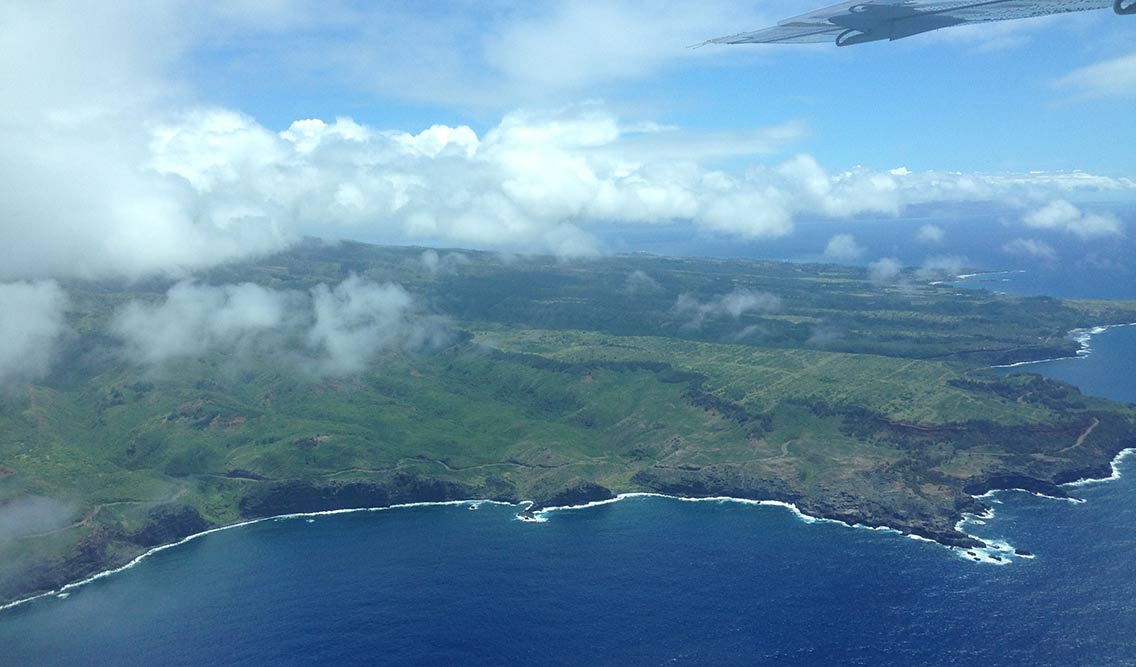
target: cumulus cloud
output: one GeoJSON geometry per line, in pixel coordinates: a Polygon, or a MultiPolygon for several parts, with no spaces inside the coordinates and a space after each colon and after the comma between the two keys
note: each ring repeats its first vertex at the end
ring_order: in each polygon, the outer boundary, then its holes
{"type": "Polygon", "coordinates": [[[28,170],[23,164],[35,141],[0,157],[0,170],[11,175],[15,195],[0,202],[0,246],[8,249],[0,275],[135,276],[150,273],[182,274],[210,265],[278,250],[304,235],[360,238],[383,242],[457,245],[521,252],[550,252],[567,257],[592,255],[602,249],[593,232],[595,226],[687,223],[709,230],[756,239],[789,235],[799,214],[841,218],[869,212],[894,216],[913,203],[1027,196],[1036,191],[1129,188],[1129,181],[1084,175],[977,175],[873,171],[864,167],[832,173],[807,154],[734,172],[699,164],[697,149],[686,160],[675,158],[678,143],[700,144],[697,136],[671,136],[660,144],[655,139],[673,131],[627,125],[605,108],[592,105],[549,112],[516,111],[481,136],[468,127],[433,126],[416,134],[364,126],[347,119],[298,121],[282,132],[271,132],[250,117],[224,109],[198,109],[149,127],[144,144],[114,131],[106,135],[112,145],[90,147],[89,160],[64,164],[65,145],[58,144],[59,162],[28,170]]]}
{"type": "Polygon", "coordinates": [[[920,227],[915,237],[918,242],[933,244],[941,243],[945,236],[944,230],[939,226],[932,224],[927,224],[920,227]]]}
{"type": "Polygon", "coordinates": [[[57,276],[139,275],[148,272],[183,272],[222,261],[283,247],[285,236],[268,221],[219,214],[199,215],[191,194],[182,184],[147,169],[149,125],[164,114],[170,103],[180,97],[177,87],[168,83],[167,70],[188,47],[175,4],[150,2],[143,6],[90,6],[89,11],[63,4],[14,1],[0,4],[0,89],[5,91],[5,104],[0,105],[0,178],[6,186],[0,207],[0,279],[57,276]]]}
{"type": "Polygon", "coordinates": [[[898,208],[892,178],[861,171],[830,175],[813,159],[803,155],[776,166],[737,174],[709,170],[694,163],[658,159],[637,130],[624,128],[616,117],[600,107],[585,107],[551,112],[515,112],[481,138],[468,127],[433,127],[416,135],[371,129],[342,118],[331,125],[312,119],[273,136],[250,118],[224,111],[198,112],[156,130],[150,166],[163,175],[179,177],[199,194],[200,206],[210,217],[240,216],[282,222],[286,228],[353,227],[362,233],[393,241],[441,241],[470,245],[546,251],[568,256],[594,254],[598,246],[586,228],[601,221],[636,224],[668,223],[677,219],[752,238],[780,236],[791,231],[793,215],[803,212],[843,215],[898,208]]]}
{"type": "Polygon", "coordinates": [[[902,263],[898,260],[894,258],[882,258],[873,262],[868,265],[868,274],[871,281],[878,284],[884,284],[892,282],[902,273],[903,267],[902,263]]]}
{"type": "Polygon", "coordinates": [[[839,234],[832,237],[827,244],[824,253],[824,257],[836,260],[852,260],[857,259],[862,256],[866,252],[865,248],[857,243],[853,235],[849,234],[839,234]]]}
{"type": "Polygon", "coordinates": [[[320,283],[308,293],[274,290],[253,284],[211,286],[185,281],[172,286],[161,303],[131,302],[116,313],[110,330],[124,342],[123,354],[130,360],[141,365],[156,366],[173,359],[198,357],[213,351],[228,353],[269,352],[295,364],[299,369],[319,375],[345,375],[363,371],[382,351],[394,349],[411,349],[442,342],[447,334],[442,323],[422,315],[414,298],[400,285],[376,283],[354,275],[333,287],[320,283]]]}
{"type": "Polygon", "coordinates": [[[1132,53],[1074,70],[1053,83],[1058,90],[1084,97],[1136,97],[1136,53],[1132,53]]]}
{"type": "Polygon", "coordinates": [[[353,275],[332,289],[323,283],[312,290],[313,324],[307,335],[308,346],[317,353],[317,368],[321,374],[342,375],[361,372],[380,351],[397,348],[419,346],[440,341],[441,332],[433,327],[423,325],[412,318],[415,308],[414,298],[404,289],[396,284],[378,284],[353,275]]]}
{"type": "Polygon", "coordinates": [[[948,255],[931,256],[925,260],[916,272],[916,276],[921,279],[941,279],[950,278],[959,275],[965,266],[966,259],[960,256],[948,255]]]}
{"type": "Polygon", "coordinates": [[[1057,254],[1055,249],[1049,244],[1043,241],[1032,239],[1017,238],[1010,241],[1002,246],[1003,251],[1009,254],[1030,257],[1045,260],[1052,260],[1056,258],[1057,254]]]}
{"type": "Polygon", "coordinates": [[[64,316],[68,301],[65,292],[53,281],[0,283],[0,389],[18,382],[38,379],[46,375],[50,369],[60,339],[67,330],[64,316]]]}
{"type": "Polygon", "coordinates": [[[654,139],[670,130],[626,124],[602,106],[588,105],[551,111],[517,111],[481,136],[468,127],[435,126],[416,134],[365,127],[350,120],[297,122],[284,132],[272,134],[248,117],[222,110],[197,111],[156,129],[149,166],[167,177],[179,178],[197,194],[197,210],[210,220],[249,219],[272,221],[281,228],[325,235],[350,229],[355,234],[392,242],[437,242],[522,251],[547,251],[566,256],[592,255],[600,248],[590,228],[610,224],[651,225],[686,221],[699,227],[749,238],[773,238],[791,233],[795,217],[804,214],[841,218],[869,212],[896,215],[911,203],[1024,196],[1036,189],[1127,188],[1131,182],[1079,174],[975,175],[875,171],[861,168],[832,173],[806,154],[771,164],[754,164],[740,172],[710,168],[697,162],[698,150],[686,159],[675,159],[674,141],[700,142],[695,137],[667,139],[659,153],[654,139]]]}
{"type": "Polygon", "coordinates": [[[1059,230],[1070,233],[1084,239],[1123,235],[1124,231],[1122,224],[1116,216],[1108,213],[1096,213],[1084,212],[1074,205],[1064,200],[1055,200],[1042,207],[1029,212],[1022,219],[1023,224],[1030,228],[1059,230]]]}
{"type": "Polygon", "coordinates": [[[672,311],[677,315],[688,320],[688,325],[697,328],[709,319],[731,318],[736,320],[746,314],[756,312],[773,312],[780,309],[781,301],[779,297],[770,293],[744,288],[738,288],[729,293],[717,296],[703,302],[693,295],[687,293],[681,294],[677,299],[672,311]]]}
{"type": "Polygon", "coordinates": [[[288,294],[249,283],[223,286],[208,286],[185,281],[171,287],[162,303],[131,302],[117,312],[111,324],[111,331],[125,342],[127,358],[142,364],[158,364],[171,359],[199,356],[214,349],[246,349],[263,341],[264,336],[278,329],[284,322],[288,305],[288,294]]]}
{"type": "Polygon", "coordinates": [[[892,215],[921,202],[1057,197],[1076,190],[1131,190],[1134,181],[1082,173],[975,174],[825,167],[810,155],[792,155],[792,146],[809,132],[801,122],[706,133],[619,117],[603,105],[562,106],[565,99],[545,93],[609,85],[697,59],[715,58],[712,50],[674,50],[673,44],[726,32],[739,23],[758,25],[787,13],[792,3],[764,3],[759,10],[728,1],[698,4],[636,0],[495,6],[477,11],[423,12],[396,2],[362,8],[343,2],[224,3],[199,7],[181,3],[85,7],[16,1],[0,4],[0,82],[0,174],[7,195],[0,199],[0,279],[165,275],[183,277],[205,267],[280,250],[305,235],[389,242],[459,245],[518,252],[552,252],[567,257],[599,253],[597,226],[681,223],[752,239],[785,236],[799,215],[841,218],[866,213],[892,215]],[[483,133],[461,124],[397,129],[370,127],[345,119],[300,119],[279,133],[236,111],[187,104],[194,96],[174,82],[189,53],[216,54],[239,42],[246,66],[340,76],[356,89],[464,103],[479,95],[497,112],[504,99],[530,107],[510,112],[483,133]],[[618,39],[597,39],[597,30],[620,35],[618,39]]]}
{"type": "Polygon", "coordinates": [[[451,275],[457,273],[461,267],[471,263],[469,257],[464,254],[456,252],[450,252],[443,255],[432,249],[424,250],[420,258],[420,263],[425,270],[432,275],[451,275]]]}
{"type": "Polygon", "coordinates": [[[636,296],[646,294],[653,294],[662,292],[664,289],[657,281],[644,271],[640,270],[634,270],[626,279],[623,291],[630,296],[636,296]]]}

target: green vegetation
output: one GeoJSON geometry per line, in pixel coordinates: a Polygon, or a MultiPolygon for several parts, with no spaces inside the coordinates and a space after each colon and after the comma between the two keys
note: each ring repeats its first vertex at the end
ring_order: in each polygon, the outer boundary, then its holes
{"type": "Polygon", "coordinates": [[[629,256],[572,264],[467,252],[431,272],[417,249],[311,243],[257,263],[215,270],[202,280],[216,284],[252,281],[275,289],[303,291],[353,275],[401,284],[424,305],[418,317],[447,316],[447,335],[434,345],[386,349],[360,374],[318,377],[275,348],[220,349],[154,367],[133,363],[108,327],[115,310],[132,299],[159,301],[171,283],[71,285],[73,336],[51,378],[0,395],[0,502],[11,508],[30,498],[51,498],[65,515],[56,523],[0,541],[0,600],[49,589],[130,558],[145,548],[215,525],[284,512],[480,497],[558,506],[640,489],[686,495],[726,495],[793,502],[810,514],[873,525],[886,525],[951,544],[974,543],[953,528],[963,512],[981,509],[970,493],[1009,484],[1060,495],[1056,483],[1107,471],[1109,459],[1135,439],[1136,408],[1080,395],[1073,387],[1035,376],[1001,378],[984,369],[988,364],[1073,353],[1065,332],[1075,327],[1136,320],[1136,304],[1013,298],[919,282],[910,274],[889,285],[873,285],[861,269],[837,266],[629,256]]]}

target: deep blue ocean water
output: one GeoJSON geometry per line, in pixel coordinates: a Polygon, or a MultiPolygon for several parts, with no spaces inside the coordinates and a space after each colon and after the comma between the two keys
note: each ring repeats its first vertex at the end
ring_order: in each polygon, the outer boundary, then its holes
{"type": "MultiPolygon", "coordinates": [[[[419,664],[1136,665],[1136,456],[1121,462],[1122,479],[1076,488],[1084,504],[1047,500],[1019,492],[997,493],[994,518],[967,529],[986,539],[1002,539],[1037,556],[1003,565],[975,564],[942,547],[887,533],[802,521],[785,508],[639,497],[588,509],[553,513],[545,524],[516,521],[514,508],[500,505],[425,507],[268,521],[212,534],[155,554],[131,569],[75,589],[67,599],[45,598],[0,613],[0,665],[248,664],[419,664]]],[[[1136,327],[1110,330],[1093,338],[1091,356],[1005,370],[1043,373],[1073,382],[1088,393],[1136,402],[1136,327]]],[[[1098,293],[1071,260],[1067,272],[1052,268],[1008,276],[997,288],[1011,293],[1134,298],[1136,284],[1100,273],[1098,293]]]]}
{"type": "Polygon", "coordinates": [[[1083,504],[1051,501],[1016,492],[1000,493],[995,518],[974,532],[1032,550],[1038,557],[1002,566],[971,563],[934,544],[826,523],[805,523],[783,508],[645,498],[555,514],[543,524],[517,522],[509,506],[426,507],[274,521],[218,532],[158,553],[126,571],[76,589],[67,600],[49,598],[6,611],[0,622],[0,655],[5,664],[304,664],[312,662],[442,664],[1122,665],[1136,664],[1133,553],[1136,548],[1136,464],[1124,463],[1127,478],[1080,488],[1083,504]]]}

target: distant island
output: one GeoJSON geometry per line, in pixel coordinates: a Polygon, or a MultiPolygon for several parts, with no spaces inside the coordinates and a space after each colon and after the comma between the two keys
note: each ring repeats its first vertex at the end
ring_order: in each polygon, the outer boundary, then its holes
{"type": "Polygon", "coordinates": [[[283,254],[205,272],[193,280],[68,284],[70,338],[50,378],[0,396],[0,503],[48,519],[0,540],[0,603],[43,593],[128,562],[147,550],[211,528],[282,514],[467,499],[517,502],[518,512],[584,504],[631,492],[781,501],[811,516],[894,530],[963,549],[984,546],[957,527],[964,515],[986,510],[976,495],[1009,487],[1064,498],[1063,482],[1109,475],[1112,458],[1136,443],[1136,407],[1082,395],[1074,386],[1033,375],[998,377],[989,366],[1074,355],[1073,328],[1136,322],[1136,303],[1013,297],[957,288],[942,278],[896,267],[885,274],[849,266],[631,255],[564,263],[553,258],[311,241],[283,254]]]}

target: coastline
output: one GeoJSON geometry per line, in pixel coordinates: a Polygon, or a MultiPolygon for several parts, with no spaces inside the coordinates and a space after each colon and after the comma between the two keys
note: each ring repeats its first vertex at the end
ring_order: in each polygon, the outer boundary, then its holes
{"type": "Polygon", "coordinates": [[[247,520],[215,527],[186,536],[176,541],[151,548],[136,556],[125,564],[102,571],[54,590],[0,604],[0,613],[34,601],[51,597],[67,598],[70,592],[90,583],[128,570],[154,554],[179,546],[207,535],[269,521],[381,511],[419,507],[494,504],[520,508],[514,519],[529,523],[543,523],[548,521],[547,513],[581,510],[615,503],[623,500],[643,497],[660,498],[682,502],[710,502],[779,507],[789,510],[795,518],[807,524],[822,522],[836,524],[849,528],[892,533],[915,540],[933,543],[952,551],[958,551],[964,548],[944,544],[935,540],[887,526],[872,526],[810,515],[802,511],[795,504],[774,500],[758,500],[725,496],[687,497],[651,492],[626,492],[607,499],[586,502],[582,504],[546,507],[530,512],[535,502],[527,501],[513,503],[481,498],[428,502],[415,502],[376,507],[354,508],[289,513],[247,520]]]}
{"type": "MultiPolygon", "coordinates": [[[[585,509],[614,503],[628,498],[647,497],[663,498],[683,502],[701,502],[734,503],[755,506],[774,506],[789,510],[795,518],[807,524],[820,523],[830,523],[853,529],[890,533],[916,541],[931,543],[946,549],[964,560],[986,564],[1006,565],[1012,562],[1012,557],[1032,559],[1033,555],[1019,550],[1003,540],[988,540],[968,533],[961,527],[977,518],[992,518],[995,512],[987,506],[981,515],[964,513],[962,517],[955,525],[956,530],[982,543],[982,547],[965,547],[945,544],[933,539],[885,525],[875,526],[810,515],[802,511],[795,504],[774,500],[756,500],[726,496],[686,497],[650,492],[632,492],[618,495],[609,499],[594,501],[579,505],[543,508],[528,516],[518,515],[519,520],[537,523],[547,522],[548,518],[542,515],[554,512],[585,509]]],[[[1018,489],[1000,489],[987,492],[984,496],[998,492],[1018,489]]]]}
{"type": "Polygon", "coordinates": [[[1136,322],[1132,322],[1073,329],[1066,334],[1081,346],[1074,355],[1062,357],[1017,362],[1009,364],[991,365],[990,368],[1012,368],[1030,365],[1064,360],[1084,358],[1092,353],[1091,341],[1092,337],[1116,328],[1136,326],[1136,322]]]}
{"type": "Polygon", "coordinates": [[[1136,453],[1136,447],[1123,449],[1117,455],[1110,463],[1111,471],[1110,476],[1102,478],[1092,478],[1088,477],[1065,483],[1061,485],[1076,488],[1089,485],[1119,480],[1123,476],[1118,466],[1125,458],[1136,453]]]}
{"type": "Polygon", "coordinates": [[[983,277],[998,275],[1022,274],[1027,272],[1024,270],[998,270],[996,271],[980,271],[973,273],[955,275],[953,278],[945,280],[938,280],[932,281],[927,284],[936,286],[943,285],[950,285],[953,283],[967,280],[971,278],[982,276],[983,277]]]}
{"type": "Polygon", "coordinates": [[[128,570],[152,555],[184,544],[207,535],[264,522],[288,519],[336,515],[352,513],[371,512],[418,507],[469,505],[490,503],[515,506],[515,504],[485,499],[471,499],[430,502],[413,502],[378,507],[352,508],[283,514],[246,520],[214,527],[200,532],[188,535],[176,541],[151,548],[136,556],[125,564],[99,572],[80,580],[69,583],[57,589],[6,603],[0,604],[0,613],[33,601],[49,597],[66,597],[71,591],[94,581],[128,570]]]}
{"type": "MultiPolygon", "coordinates": [[[[396,503],[390,505],[292,512],[254,518],[216,526],[143,551],[124,564],[111,567],[53,590],[7,602],[0,602],[0,613],[32,601],[53,596],[65,598],[74,590],[86,584],[129,569],[151,555],[183,544],[208,534],[268,521],[417,507],[471,505],[470,509],[485,503],[519,507],[516,518],[522,521],[540,523],[548,520],[546,515],[554,512],[589,508],[638,497],[656,497],[688,502],[727,502],[759,506],[763,505],[783,507],[804,523],[829,522],[852,528],[889,532],[918,541],[934,542],[966,560],[995,564],[1009,564],[1008,554],[1023,558],[1033,558],[1033,554],[1023,555],[1010,545],[1000,540],[988,540],[966,532],[964,526],[969,523],[983,523],[995,514],[987,505],[981,514],[961,512],[961,518],[953,525],[956,532],[983,545],[962,546],[887,525],[871,525],[807,514],[793,503],[777,500],[760,500],[723,495],[703,496],[684,496],[648,491],[633,491],[583,503],[540,507],[532,500],[512,502],[487,498],[396,503]]],[[[1129,322],[1073,329],[1067,333],[1081,346],[1075,355],[994,366],[990,368],[1008,368],[1068,359],[1084,358],[1092,353],[1091,337],[1115,328],[1136,326],[1136,322],[1129,322]]],[[[1122,476],[1118,466],[1129,454],[1136,454],[1136,447],[1120,450],[1110,462],[1111,473],[1106,477],[1087,477],[1055,485],[1070,488],[1117,480],[1122,476]]],[[[1077,503],[1086,501],[1076,498],[1055,496],[1019,487],[989,488],[981,494],[970,495],[977,501],[993,498],[997,493],[1014,490],[1021,491],[1040,497],[1077,503]]],[[[608,493],[607,489],[595,487],[608,493]]]]}
{"type": "MultiPolygon", "coordinates": [[[[726,496],[684,497],[653,492],[625,492],[610,498],[573,505],[546,507],[530,512],[534,501],[508,502],[482,498],[456,500],[402,503],[384,506],[289,513],[247,520],[211,528],[147,550],[125,564],[104,570],[54,590],[0,604],[0,613],[48,597],[67,597],[72,591],[92,582],[126,571],[152,555],[184,544],[210,534],[269,521],[436,506],[451,506],[493,504],[520,508],[514,519],[522,522],[543,523],[548,521],[547,513],[578,510],[616,503],[622,500],[646,497],[661,498],[683,502],[709,502],[780,507],[789,510],[795,518],[807,524],[822,522],[836,524],[849,528],[892,533],[915,541],[934,543],[965,560],[987,564],[1007,565],[1013,561],[1011,557],[1033,559],[1033,554],[1019,550],[1002,540],[989,540],[967,533],[962,527],[968,523],[983,524],[994,517],[994,510],[987,506],[982,514],[964,513],[955,526],[956,530],[982,543],[984,547],[965,547],[946,544],[927,537],[888,526],[874,526],[809,515],[791,503],[775,500],[759,500],[726,496]]],[[[1073,488],[1117,480],[1123,477],[1118,465],[1127,457],[1136,454],[1136,447],[1123,449],[1110,461],[1111,473],[1108,477],[1081,479],[1059,485],[1073,488]]],[[[1060,498],[1015,488],[993,489],[972,497],[976,499],[992,498],[1000,492],[1021,491],[1047,499],[1086,502],[1080,499],[1060,498]]]]}

